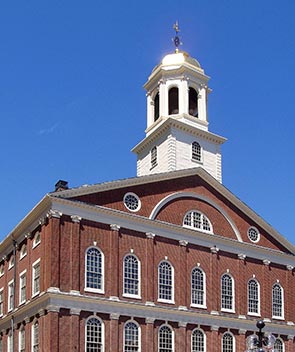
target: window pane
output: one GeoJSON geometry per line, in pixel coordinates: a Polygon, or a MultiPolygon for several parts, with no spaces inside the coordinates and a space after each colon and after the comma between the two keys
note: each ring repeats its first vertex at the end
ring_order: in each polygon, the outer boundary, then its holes
{"type": "Polygon", "coordinates": [[[138,326],[134,323],[130,322],[126,324],[124,330],[124,352],[128,352],[139,351],[139,331],[138,326]]]}
{"type": "Polygon", "coordinates": [[[102,289],[102,256],[101,252],[97,249],[95,248],[91,248],[87,250],[86,265],[86,287],[89,288],[98,289],[102,289]]]}
{"type": "Polygon", "coordinates": [[[205,350],[205,341],[203,332],[199,330],[194,330],[192,333],[192,352],[204,352],[205,350]]]}
{"type": "Polygon", "coordinates": [[[228,275],[223,275],[222,280],[222,308],[232,310],[233,308],[233,285],[232,278],[228,275]]]}
{"type": "Polygon", "coordinates": [[[159,299],[170,300],[172,300],[172,292],[173,288],[172,275],[172,268],[170,264],[166,262],[162,262],[159,266],[159,299]]]}
{"type": "Polygon", "coordinates": [[[172,352],[173,350],[172,331],[168,326],[161,326],[159,330],[159,352],[172,352]]]}
{"type": "Polygon", "coordinates": [[[86,326],[86,352],[99,352],[103,351],[102,338],[102,326],[101,322],[97,319],[96,318],[92,318],[87,321],[86,326]]]}
{"type": "Polygon", "coordinates": [[[139,265],[138,261],[136,257],[131,255],[129,255],[125,257],[124,262],[124,293],[127,294],[138,295],[139,293],[139,265]]]}
{"type": "Polygon", "coordinates": [[[192,272],[191,282],[192,288],[191,286],[192,292],[192,304],[203,305],[204,305],[204,275],[201,269],[197,268],[194,268],[192,272]]]}

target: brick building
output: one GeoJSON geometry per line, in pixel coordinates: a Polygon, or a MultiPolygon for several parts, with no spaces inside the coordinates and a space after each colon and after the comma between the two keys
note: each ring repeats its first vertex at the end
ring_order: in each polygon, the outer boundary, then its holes
{"type": "Polygon", "coordinates": [[[295,286],[295,248],[258,215],[222,185],[221,145],[226,139],[208,131],[207,107],[209,78],[196,60],[185,53],[177,51],[165,57],[152,72],[145,86],[147,93],[147,126],[145,138],[133,150],[137,155],[137,177],[70,189],[64,181],[57,182],[55,191],[46,195],[0,244],[0,311],[1,351],[40,351],[171,352],[245,352],[245,339],[256,330],[255,324],[258,319],[264,319],[268,330],[276,336],[276,352],[291,352],[295,351],[295,297],[292,293],[295,286]]]}

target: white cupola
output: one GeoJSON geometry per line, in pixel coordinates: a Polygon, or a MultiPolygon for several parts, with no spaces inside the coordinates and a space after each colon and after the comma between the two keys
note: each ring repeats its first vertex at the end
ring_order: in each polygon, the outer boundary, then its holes
{"type": "Polygon", "coordinates": [[[141,176],[151,174],[191,168],[199,166],[203,168],[221,183],[222,179],[221,158],[221,145],[226,139],[208,131],[207,101],[210,90],[208,86],[209,77],[205,74],[198,61],[184,52],[179,51],[177,44],[175,53],[166,55],[160,64],[155,67],[144,86],[147,92],[147,121],[146,136],[132,151],[137,154],[137,175],[141,176]]]}

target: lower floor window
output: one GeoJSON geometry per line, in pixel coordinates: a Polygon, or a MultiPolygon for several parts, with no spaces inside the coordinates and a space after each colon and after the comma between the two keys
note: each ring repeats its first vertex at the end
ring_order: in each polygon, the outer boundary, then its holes
{"type": "Polygon", "coordinates": [[[86,325],[86,352],[102,352],[103,350],[103,345],[102,338],[103,340],[102,331],[102,323],[99,319],[95,318],[91,318],[87,320],[86,325]]]}

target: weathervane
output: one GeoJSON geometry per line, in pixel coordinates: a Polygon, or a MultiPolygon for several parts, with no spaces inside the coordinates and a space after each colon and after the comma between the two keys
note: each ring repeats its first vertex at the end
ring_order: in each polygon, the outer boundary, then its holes
{"type": "Polygon", "coordinates": [[[178,21],[175,21],[177,22],[173,25],[173,29],[175,30],[175,38],[174,36],[173,40],[175,47],[175,52],[177,53],[179,52],[179,48],[178,47],[183,44],[180,42],[180,38],[179,38],[178,34],[180,30],[179,29],[178,21]]]}

